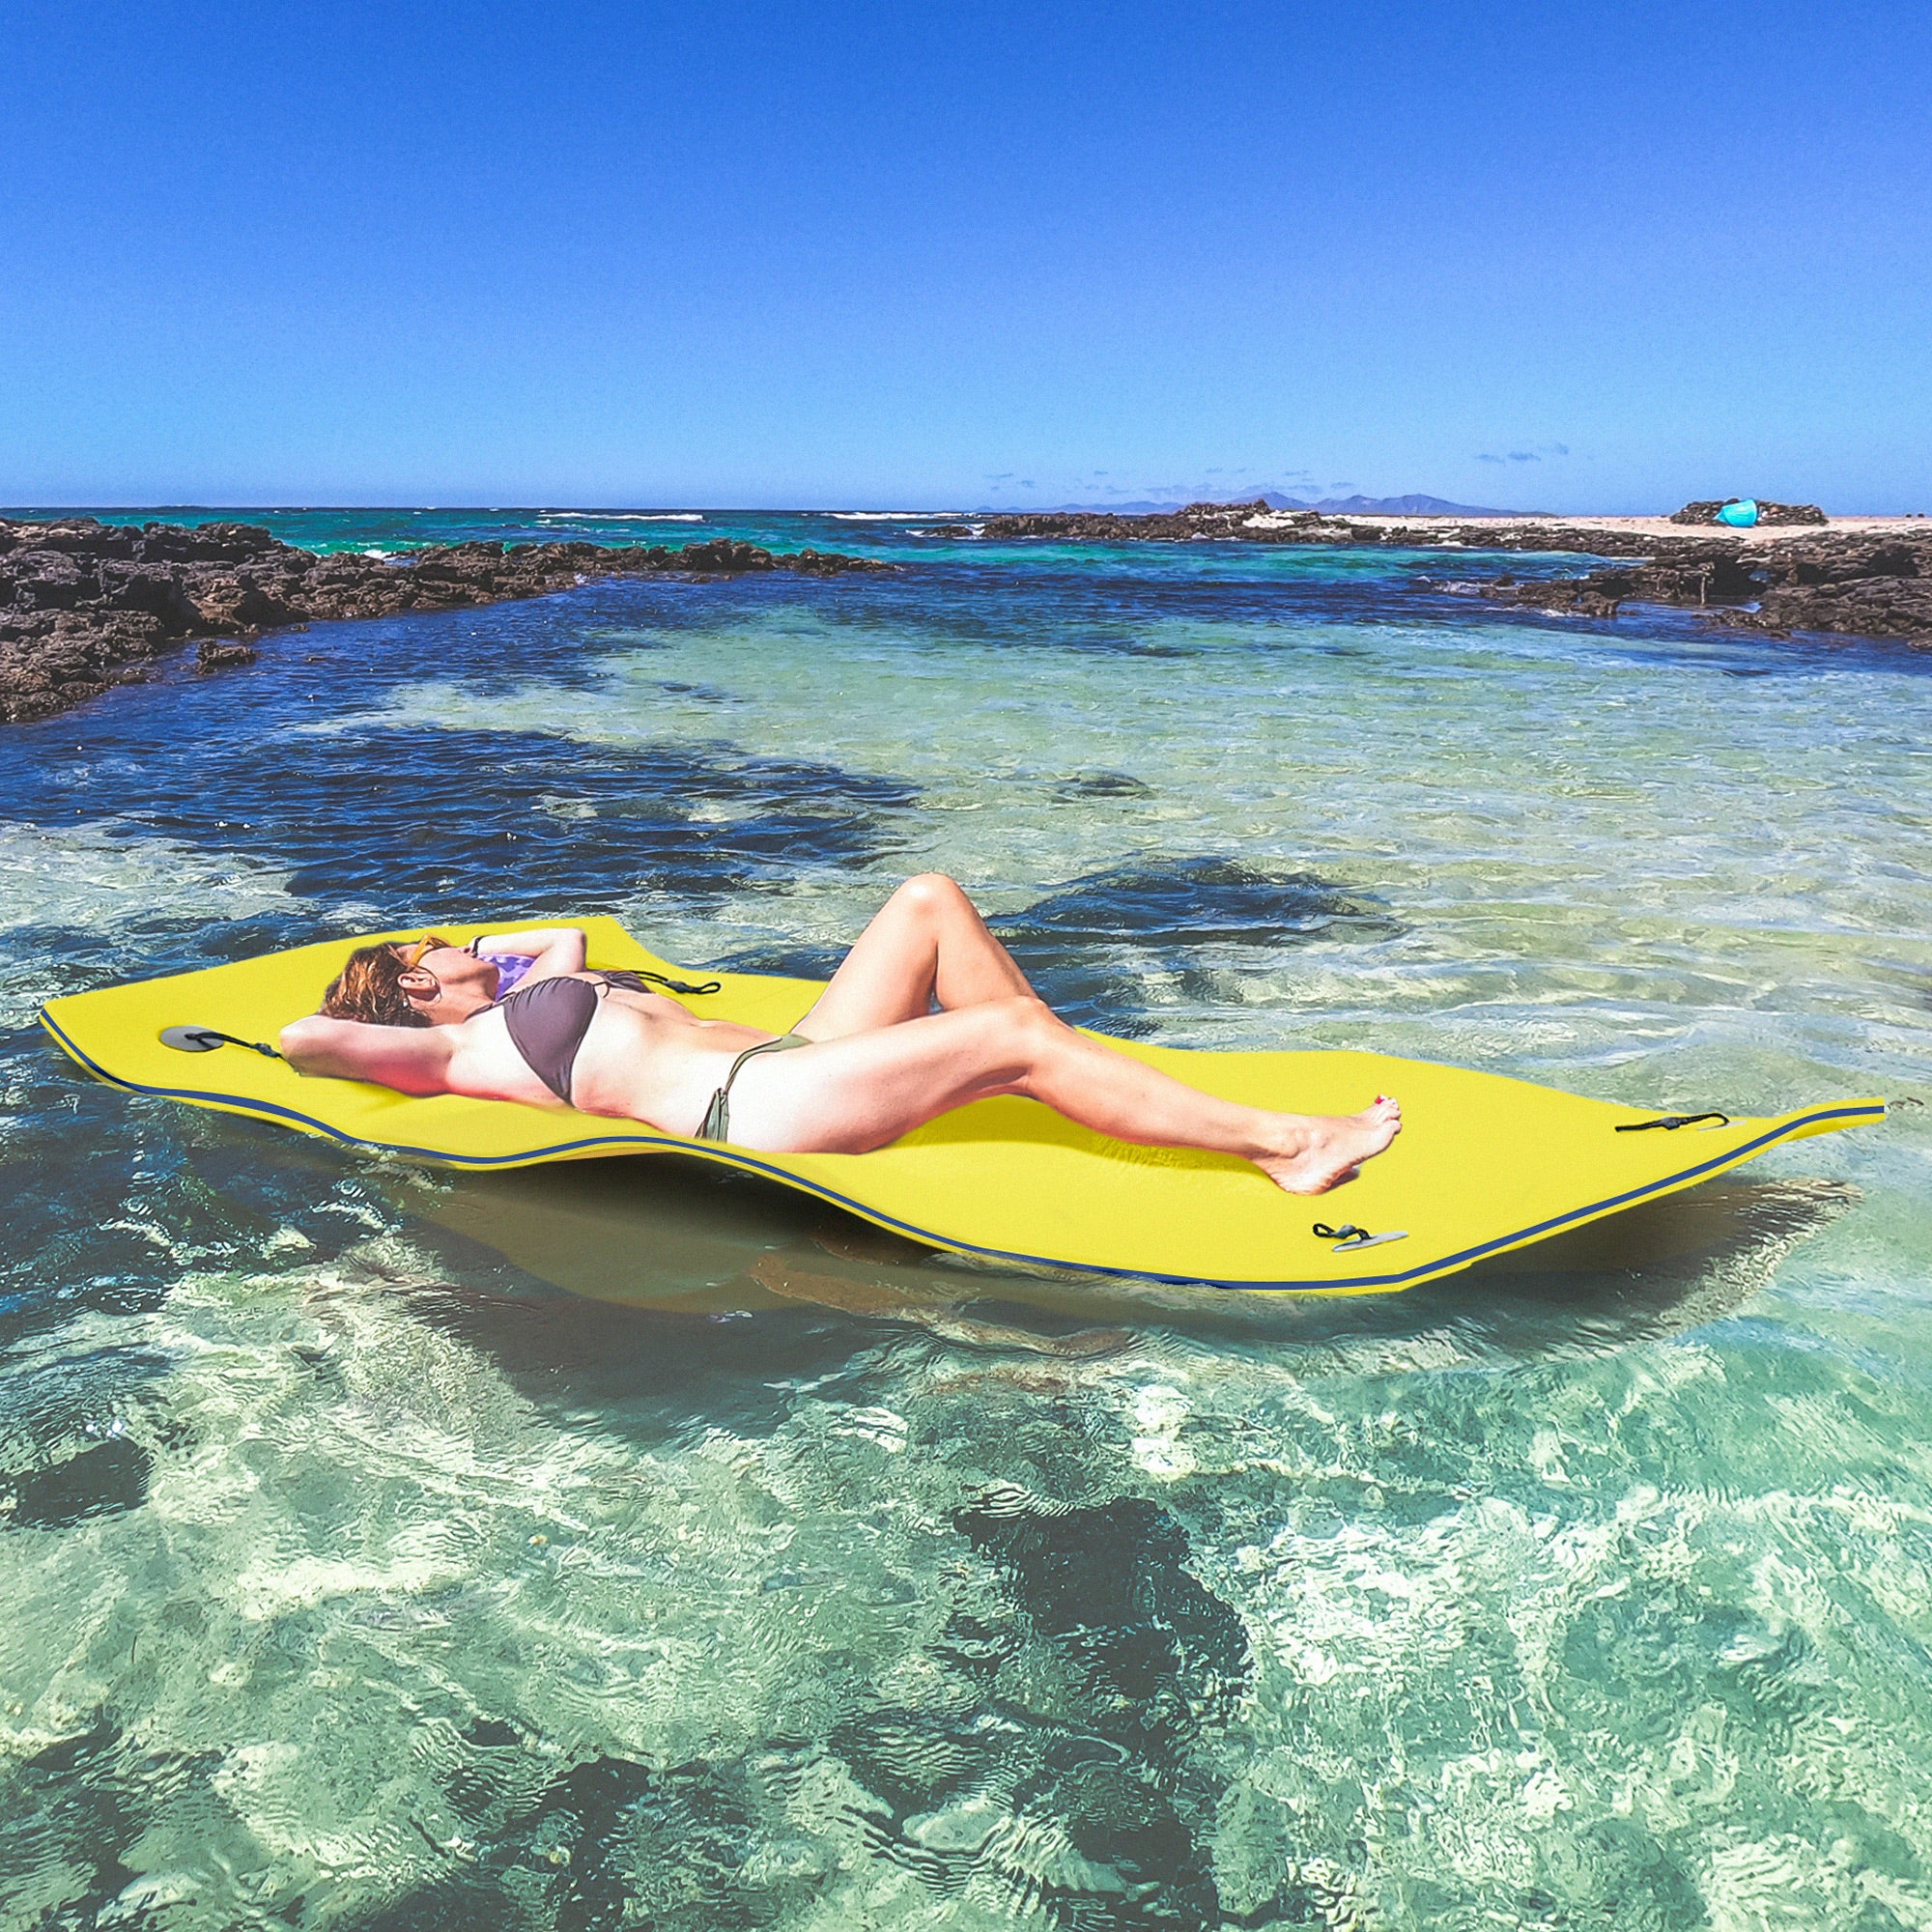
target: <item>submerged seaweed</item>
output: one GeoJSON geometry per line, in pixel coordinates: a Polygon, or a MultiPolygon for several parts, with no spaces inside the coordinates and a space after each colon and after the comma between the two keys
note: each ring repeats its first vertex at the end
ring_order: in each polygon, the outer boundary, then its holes
{"type": "Polygon", "coordinates": [[[1069,882],[997,924],[998,933],[1053,1006],[1080,1023],[1126,1032],[1121,1021],[1145,1005],[1144,982],[1152,974],[1174,984],[1184,998],[1208,996],[1211,978],[1240,971],[1240,953],[1274,966],[1285,949],[1328,940],[1358,945],[1398,937],[1406,928],[1370,895],[1294,867],[1215,858],[1194,858],[1160,863],[1143,859],[1069,882]]]}

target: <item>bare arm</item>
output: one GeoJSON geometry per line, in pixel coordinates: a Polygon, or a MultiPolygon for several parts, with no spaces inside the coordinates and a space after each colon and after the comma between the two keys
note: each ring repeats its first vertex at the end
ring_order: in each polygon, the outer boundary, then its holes
{"type": "Polygon", "coordinates": [[[490,937],[477,942],[478,957],[516,956],[533,959],[534,964],[524,978],[525,982],[583,972],[586,954],[586,934],[582,928],[558,927],[490,937]]]}
{"type": "Polygon", "coordinates": [[[285,1059],[299,1074],[377,1082],[414,1096],[448,1093],[448,1068],[454,1042],[452,1029],[440,1027],[396,1027],[310,1015],[283,1027],[279,1040],[285,1059]]]}

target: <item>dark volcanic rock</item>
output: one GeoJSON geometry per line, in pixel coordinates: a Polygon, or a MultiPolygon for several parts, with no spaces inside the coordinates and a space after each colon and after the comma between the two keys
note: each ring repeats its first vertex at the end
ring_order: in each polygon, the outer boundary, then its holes
{"type": "MultiPolygon", "coordinates": [[[[1500,522],[1360,523],[1313,511],[1278,514],[1259,499],[1241,504],[1196,503],[1173,512],[1139,517],[1097,513],[1035,513],[989,517],[979,530],[985,540],[1126,543],[1144,541],[1238,541],[1264,544],[1602,554],[1608,548],[1635,547],[1647,554],[1576,578],[1463,582],[1438,586],[1497,601],[1612,619],[1626,601],[1700,608],[1725,625],[1778,635],[1800,630],[1897,639],[1932,647],[1932,526],[1879,532],[1821,528],[1766,544],[1718,526],[1682,535],[1646,534],[1538,518],[1500,522]]],[[[1817,508],[1759,502],[1762,523],[1803,526],[1826,523],[1817,508]]],[[[1691,504],[1671,521],[1703,525],[1720,504],[1691,504]]]]}
{"type": "Polygon", "coordinates": [[[1833,544],[1798,539],[1769,547],[1764,564],[1768,583],[1752,619],[1755,627],[1776,631],[1795,630],[1900,639],[1932,648],[1932,526],[1921,532],[1873,535],[1833,544]]]}
{"type": "Polygon", "coordinates": [[[1262,497],[1249,502],[1222,504],[1199,502],[1175,511],[1142,515],[1104,513],[1021,513],[988,518],[978,529],[984,541],[1041,540],[1068,542],[1230,541],[1294,546],[1379,546],[1398,549],[1454,548],[1601,554],[1607,540],[1605,531],[1546,519],[1367,523],[1315,511],[1277,512],[1262,497]]]}
{"type": "Polygon", "coordinates": [[[196,670],[203,673],[240,667],[258,661],[259,653],[253,645],[235,639],[209,639],[201,641],[196,649],[196,670]]]}
{"type": "MultiPolygon", "coordinates": [[[[1757,499],[1758,517],[1759,526],[1826,526],[1830,521],[1821,508],[1812,504],[1796,505],[1757,499]]],[[[1669,521],[1675,524],[1714,526],[1718,524],[1718,513],[1728,499],[1695,500],[1672,515],[1669,521]]]]}
{"type": "Polygon", "coordinates": [[[1818,534],[1755,546],[1735,538],[1676,541],[1664,555],[1575,578],[1522,582],[1507,580],[1457,586],[1491,599],[1610,618],[1625,600],[1704,609],[1725,627],[1783,636],[1798,631],[1896,639],[1932,648],[1932,526],[1921,531],[1818,534]]]}
{"type": "MultiPolygon", "coordinates": [[[[987,518],[980,532],[988,540],[1037,539],[1091,542],[1168,541],[1206,538],[1251,537],[1257,534],[1244,528],[1249,518],[1269,513],[1264,497],[1249,503],[1195,503],[1175,511],[1132,516],[1104,512],[1019,513],[987,518]]],[[[1332,523],[1311,512],[1317,523],[1332,523]]]]}
{"type": "Polygon", "coordinates": [[[323,557],[279,542],[265,528],[240,524],[112,526],[79,518],[45,524],[0,522],[0,722],[22,722],[70,709],[112,686],[151,676],[154,661],[182,643],[198,639],[197,670],[212,671],[255,661],[254,648],[229,639],[308,622],[454,609],[544,595],[600,578],[645,575],[714,578],[781,570],[817,578],[898,568],[887,562],[810,550],[789,556],[724,537],[686,547],[472,543],[424,549],[393,561],[348,554],[323,557]]]}

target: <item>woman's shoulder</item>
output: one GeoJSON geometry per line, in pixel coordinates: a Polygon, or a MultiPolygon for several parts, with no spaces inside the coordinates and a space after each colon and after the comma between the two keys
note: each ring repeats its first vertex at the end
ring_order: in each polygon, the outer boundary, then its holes
{"type": "Polygon", "coordinates": [[[368,1080],[419,1095],[445,1092],[444,1074],[458,1047],[458,1038],[474,1021],[456,1027],[390,1026],[316,1014],[299,1019],[283,1028],[280,1039],[283,1055],[298,1072],[307,1075],[368,1080]]]}

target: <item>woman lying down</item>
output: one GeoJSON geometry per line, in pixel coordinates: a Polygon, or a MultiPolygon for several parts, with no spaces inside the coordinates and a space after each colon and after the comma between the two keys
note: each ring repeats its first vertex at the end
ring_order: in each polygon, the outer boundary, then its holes
{"type": "Polygon", "coordinates": [[[412,1095],[453,1094],[557,1106],[639,1121],[660,1129],[771,1151],[868,1152],[952,1109],[992,1095],[1029,1095],[1091,1129],[1125,1142],[1203,1149],[1246,1157],[1288,1192],[1315,1195],[1349,1179],[1401,1131],[1399,1103],[1385,1096],[1350,1117],[1292,1115],[1252,1108],[1209,1095],[1082,1035],[1051,1013],[953,880],[928,873],[899,887],[853,947],[818,1000],[788,1035],[696,1017],[633,974],[585,970],[585,933],[570,926],[452,946],[439,937],[360,948],[327,991],[321,1012],[283,1029],[281,1048],[299,1073],[374,1081],[412,1095]]]}

